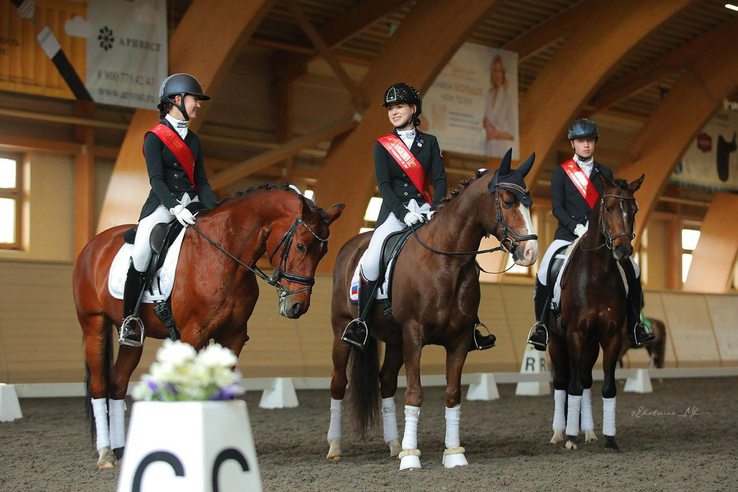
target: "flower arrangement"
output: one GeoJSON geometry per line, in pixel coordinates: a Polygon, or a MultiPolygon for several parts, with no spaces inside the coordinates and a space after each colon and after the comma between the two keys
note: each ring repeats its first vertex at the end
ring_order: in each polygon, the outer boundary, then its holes
{"type": "Polygon", "coordinates": [[[157,351],[157,361],[152,364],[149,371],[134,388],[132,394],[134,399],[152,401],[208,401],[231,400],[245,391],[239,386],[241,373],[231,368],[237,363],[237,358],[233,352],[217,344],[209,345],[198,353],[192,346],[179,341],[165,340],[162,347],[157,351]]]}

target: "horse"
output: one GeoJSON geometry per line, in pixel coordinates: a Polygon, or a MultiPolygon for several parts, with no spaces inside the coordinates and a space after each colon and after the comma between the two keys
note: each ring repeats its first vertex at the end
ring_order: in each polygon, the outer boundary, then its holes
{"type": "MultiPolygon", "coordinates": [[[[650,357],[650,368],[663,368],[665,361],[665,350],[667,334],[664,322],[658,319],[647,317],[647,319],[655,336],[653,342],[645,347],[650,357]]],[[[626,336],[623,341],[619,358],[619,367],[624,368],[623,358],[631,347],[629,342],[626,336]]]]}
{"type": "MultiPolygon", "coordinates": [[[[258,298],[257,274],[279,291],[278,308],[280,315],[292,319],[298,318],[308,310],[316,266],[326,253],[330,226],[341,214],[344,204],[335,204],[326,211],[316,207],[302,195],[285,186],[266,185],[257,189],[250,189],[228,198],[212,209],[198,212],[196,225],[186,229],[176,270],[176,283],[171,296],[171,309],[183,341],[200,350],[212,339],[239,355],[248,338],[247,324],[258,298]],[[264,252],[269,252],[269,260],[275,271],[271,279],[254,266],[264,252]]],[[[124,401],[131,375],[139,362],[143,348],[122,346],[113,367],[113,339],[112,326],[121,327],[123,303],[109,295],[108,277],[112,261],[124,243],[124,233],[131,225],[123,225],[106,230],[92,239],[79,254],[73,270],[73,290],[77,314],[84,336],[88,418],[92,407],[95,411],[93,434],[97,434],[98,468],[113,467],[123,454],[124,440],[124,401]],[[91,399],[102,399],[102,410],[95,409],[91,399]],[[107,421],[106,400],[110,405],[110,428],[107,421]],[[110,434],[115,436],[111,447],[110,434]],[[112,400],[118,401],[113,410],[112,400]]],[[[169,336],[168,328],[156,317],[152,304],[143,304],[140,315],[145,327],[145,337],[163,339],[169,336]]]]}
{"type": "Polygon", "coordinates": [[[376,302],[367,317],[370,335],[364,352],[340,340],[342,333],[348,322],[357,316],[357,307],[351,303],[348,295],[353,273],[370,240],[370,232],[351,238],[339,252],[334,268],[331,319],[333,333],[331,395],[331,422],[328,433],[328,461],[341,459],[341,405],[348,384],[347,365],[351,364],[348,402],[356,435],[362,441],[378,418],[380,389],[385,441],[390,446],[390,457],[400,457],[400,469],[421,468],[417,443],[417,424],[424,395],[420,377],[420,363],[423,347],[430,344],[443,346],[446,350],[446,448],[443,465],[450,467],[468,465],[459,437],[461,382],[462,371],[472,339],[480,298],[480,288],[476,258],[482,238],[492,233],[501,243],[502,247],[512,254],[516,263],[526,266],[534,264],[538,256],[538,246],[530,215],[530,203],[523,205],[513,189],[530,196],[522,179],[532,166],[534,155],[512,173],[518,173],[522,186],[512,185],[506,187],[500,183],[510,171],[510,152],[497,172],[479,170],[472,179],[462,181],[427,224],[415,230],[396,258],[391,285],[393,316],[390,322],[376,302]],[[404,363],[406,367],[405,420],[404,438],[400,446],[394,403],[398,374],[404,363]],[[379,341],[386,344],[383,364],[379,370],[379,341]]]}
{"type": "Polygon", "coordinates": [[[603,407],[603,433],[606,439],[605,448],[616,451],[620,450],[615,439],[615,409],[616,395],[615,372],[625,334],[624,329],[628,297],[617,262],[628,261],[633,251],[635,220],[638,207],[634,194],[640,187],[644,178],[643,174],[639,179],[630,183],[624,180],[599,177],[604,191],[597,201],[588,218],[589,229],[574,245],[561,279],[560,326],[549,309],[549,353],[552,361],[555,404],[552,444],[562,442],[566,431],[566,449],[577,449],[576,441],[580,428],[580,414],[586,442],[597,441],[591,408],[592,369],[598,357],[600,346],[603,351],[604,382],[602,387],[603,407]],[[569,410],[565,416],[565,404],[569,410]]]}

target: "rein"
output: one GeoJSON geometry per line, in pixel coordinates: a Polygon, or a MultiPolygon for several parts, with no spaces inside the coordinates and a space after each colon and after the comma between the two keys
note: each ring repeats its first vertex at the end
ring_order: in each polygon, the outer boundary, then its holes
{"type": "MultiPolygon", "coordinates": [[[[618,195],[606,194],[600,198],[599,224],[601,232],[605,239],[605,242],[594,248],[586,249],[583,247],[582,242],[579,243],[582,250],[586,252],[593,252],[606,247],[612,251],[614,246],[614,241],[620,237],[629,237],[632,241],[636,236],[633,231],[627,232],[623,231],[613,236],[610,234],[609,227],[606,227],[606,224],[604,216],[604,198],[613,198],[623,200],[631,200],[636,201],[635,197],[626,197],[618,195]]],[[[634,221],[634,227],[635,225],[635,219],[634,221]]]]}
{"type": "Polygon", "coordinates": [[[298,225],[302,225],[317,239],[321,242],[325,242],[328,240],[319,237],[299,216],[289,229],[284,234],[272,253],[269,257],[270,262],[281,246],[282,248],[279,265],[275,270],[271,278],[263,272],[254,262],[253,266],[249,266],[230,253],[204,233],[195,225],[191,226],[198,234],[219,250],[236,262],[278,290],[282,298],[305,291],[312,292],[312,288],[315,283],[314,277],[310,277],[287,272],[287,261],[296,230],[298,225]],[[306,286],[293,291],[282,286],[280,282],[281,279],[294,283],[306,286]]]}

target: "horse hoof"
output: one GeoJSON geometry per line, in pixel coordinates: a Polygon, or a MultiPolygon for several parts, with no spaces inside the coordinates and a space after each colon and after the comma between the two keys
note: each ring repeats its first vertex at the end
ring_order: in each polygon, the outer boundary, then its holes
{"type": "Polygon", "coordinates": [[[467,461],[463,452],[457,452],[452,454],[446,454],[445,452],[442,461],[443,466],[448,469],[461,466],[468,466],[468,461],[467,461]]]}
{"type": "Polygon", "coordinates": [[[597,442],[598,440],[597,436],[594,431],[595,430],[585,430],[585,443],[593,442],[597,442]]]}
{"type": "Polygon", "coordinates": [[[390,451],[390,457],[393,458],[397,458],[402,450],[401,445],[399,439],[394,439],[388,442],[388,443],[390,451]]]}
{"type": "Polygon", "coordinates": [[[566,445],[565,443],[565,448],[569,450],[576,450],[577,448],[577,446],[575,442],[571,440],[567,440],[566,445]]]}
{"type": "Polygon", "coordinates": [[[420,451],[417,449],[410,450],[403,450],[399,455],[401,460],[399,470],[404,470],[421,469],[420,456],[420,451]]]}
{"type": "Polygon", "coordinates": [[[115,467],[116,462],[116,458],[110,447],[106,446],[98,450],[99,456],[97,463],[98,470],[99,469],[111,468],[115,467]]]}
{"type": "Polygon", "coordinates": [[[341,459],[340,439],[332,439],[329,443],[329,451],[326,457],[327,461],[337,461],[341,459]]]}
{"type": "Polygon", "coordinates": [[[560,443],[564,441],[564,434],[562,430],[555,430],[553,436],[550,441],[551,444],[556,444],[560,443]]]}
{"type": "Polygon", "coordinates": [[[614,436],[605,436],[606,440],[605,444],[605,448],[616,452],[619,452],[619,448],[618,444],[617,444],[614,436]]]}

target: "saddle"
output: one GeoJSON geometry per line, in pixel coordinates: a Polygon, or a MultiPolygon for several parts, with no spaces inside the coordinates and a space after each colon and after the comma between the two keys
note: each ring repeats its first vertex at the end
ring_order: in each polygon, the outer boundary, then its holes
{"type": "MultiPolygon", "coordinates": [[[[152,256],[146,273],[144,289],[153,294],[152,280],[160,281],[155,273],[163,266],[168,251],[179,235],[183,228],[179,221],[175,220],[168,223],[160,223],[154,226],[149,238],[149,244],[152,251],[152,256]]],[[[171,295],[168,299],[154,302],[154,310],[157,316],[167,327],[172,340],[180,340],[180,334],[174,319],[171,308],[171,295]]],[[[134,243],[138,225],[124,232],[124,241],[129,244],[134,243]]],[[[197,202],[192,202],[186,206],[193,214],[205,208],[204,204],[197,202]]],[[[161,291],[161,285],[158,285],[159,291],[161,291]]]]}

